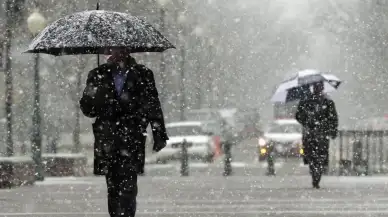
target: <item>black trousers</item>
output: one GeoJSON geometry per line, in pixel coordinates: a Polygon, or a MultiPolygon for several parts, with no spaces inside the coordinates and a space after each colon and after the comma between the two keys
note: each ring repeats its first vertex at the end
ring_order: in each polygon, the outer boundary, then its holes
{"type": "Polygon", "coordinates": [[[138,193],[137,180],[137,171],[135,167],[131,163],[128,157],[118,156],[109,164],[108,168],[108,172],[106,176],[107,187],[108,193],[108,210],[111,217],[135,217],[136,209],[136,198],[138,193]]]}
{"type": "Polygon", "coordinates": [[[317,136],[319,137],[314,137],[306,138],[303,143],[305,146],[305,162],[309,165],[310,173],[312,176],[313,182],[318,183],[320,182],[322,174],[324,173],[325,169],[328,165],[329,155],[329,140],[323,137],[324,138],[317,136]]]}

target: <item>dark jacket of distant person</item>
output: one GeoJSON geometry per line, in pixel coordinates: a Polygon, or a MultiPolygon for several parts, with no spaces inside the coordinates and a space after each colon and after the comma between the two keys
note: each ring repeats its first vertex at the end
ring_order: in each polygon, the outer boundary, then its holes
{"type": "Polygon", "coordinates": [[[324,164],[328,165],[329,145],[329,138],[333,139],[337,137],[338,127],[338,117],[334,102],[323,93],[323,83],[318,83],[312,86],[315,88],[313,93],[304,99],[302,99],[299,103],[296,114],[296,119],[303,127],[302,141],[304,148],[304,162],[306,165],[312,156],[312,151],[316,150],[318,154],[326,156],[324,164]]]}

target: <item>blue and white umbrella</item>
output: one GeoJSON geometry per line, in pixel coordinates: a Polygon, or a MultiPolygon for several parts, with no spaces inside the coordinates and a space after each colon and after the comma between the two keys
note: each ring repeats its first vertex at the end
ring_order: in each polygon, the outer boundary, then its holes
{"type": "Polygon", "coordinates": [[[274,94],[271,99],[272,102],[281,102],[283,103],[291,101],[299,100],[308,94],[310,90],[309,85],[319,82],[324,82],[324,88],[323,93],[329,93],[337,89],[342,82],[337,76],[330,74],[326,74],[319,71],[315,70],[308,69],[308,70],[299,71],[295,76],[281,83],[277,88],[274,94]]]}

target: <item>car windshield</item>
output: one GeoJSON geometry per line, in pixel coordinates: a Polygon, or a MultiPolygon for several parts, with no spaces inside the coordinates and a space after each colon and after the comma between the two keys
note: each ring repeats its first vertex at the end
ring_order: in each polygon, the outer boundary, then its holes
{"type": "Polygon", "coordinates": [[[173,137],[176,136],[190,136],[201,135],[203,134],[203,130],[202,129],[200,126],[175,126],[173,127],[167,127],[168,135],[173,137]]]}
{"type": "Polygon", "coordinates": [[[257,113],[249,112],[240,112],[242,113],[237,113],[235,116],[235,120],[236,124],[240,124],[247,125],[247,124],[252,125],[258,124],[260,120],[259,115],[257,113]]]}
{"type": "Polygon", "coordinates": [[[211,114],[207,113],[197,112],[193,113],[195,112],[191,113],[188,113],[186,116],[186,120],[193,121],[202,121],[206,120],[205,121],[210,119],[211,118],[211,114]]]}
{"type": "Polygon", "coordinates": [[[268,132],[271,133],[301,133],[302,129],[300,125],[298,124],[272,124],[269,129],[268,132]]]}
{"type": "Polygon", "coordinates": [[[203,131],[210,133],[216,134],[220,134],[221,132],[221,127],[218,123],[214,122],[208,122],[203,124],[203,131]]]}

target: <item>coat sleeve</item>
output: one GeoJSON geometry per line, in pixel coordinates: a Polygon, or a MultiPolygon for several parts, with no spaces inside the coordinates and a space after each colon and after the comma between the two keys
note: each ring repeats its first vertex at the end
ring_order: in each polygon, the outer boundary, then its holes
{"type": "Polygon", "coordinates": [[[165,141],[169,139],[166,131],[163,113],[162,110],[160,101],[158,96],[158,92],[156,86],[153,72],[149,69],[144,66],[143,65],[143,70],[145,74],[145,88],[147,105],[146,106],[147,117],[152,129],[153,135],[154,140],[159,139],[165,141]]]}
{"type": "Polygon", "coordinates": [[[80,108],[84,115],[88,117],[93,118],[97,116],[98,109],[99,105],[99,101],[97,95],[98,84],[97,83],[98,69],[94,69],[88,73],[88,77],[86,82],[86,86],[83,92],[82,99],[81,97],[80,104],[80,108]]]}
{"type": "Polygon", "coordinates": [[[328,103],[328,121],[330,132],[330,136],[335,137],[337,136],[338,126],[338,115],[336,110],[335,103],[331,100],[329,100],[328,103]]]}
{"type": "Polygon", "coordinates": [[[297,110],[295,115],[295,119],[303,126],[305,126],[307,121],[307,115],[305,111],[305,103],[304,101],[300,101],[298,105],[297,110]]]}

